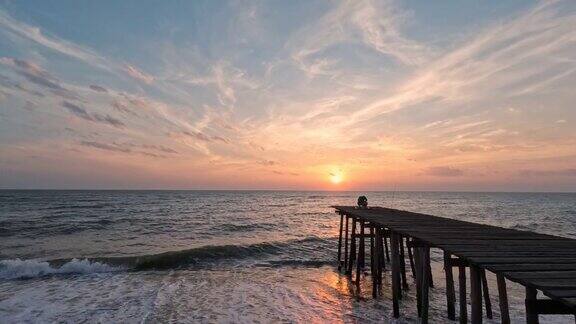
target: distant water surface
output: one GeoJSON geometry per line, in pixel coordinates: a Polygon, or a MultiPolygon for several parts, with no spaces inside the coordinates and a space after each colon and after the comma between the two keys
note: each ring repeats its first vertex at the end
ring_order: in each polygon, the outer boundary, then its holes
{"type": "MultiPolygon", "coordinates": [[[[340,276],[334,267],[336,254],[339,219],[330,205],[352,205],[360,194],[367,195],[370,204],[396,208],[512,228],[576,238],[576,193],[462,193],[440,192],[328,192],[232,191],[0,191],[0,317],[7,322],[165,322],[170,320],[180,322],[307,322],[312,321],[365,322],[389,320],[391,311],[389,295],[378,301],[372,300],[368,279],[359,299],[354,295],[345,277],[340,276]]],[[[446,322],[441,265],[436,261],[434,268],[438,284],[431,295],[432,315],[435,322],[446,322]]],[[[510,284],[512,316],[523,321],[523,289],[510,284]]],[[[414,297],[409,293],[402,307],[402,322],[414,322],[416,317],[414,297]]],[[[573,322],[571,317],[554,316],[541,318],[553,323],[573,322]]],[[[440,254],[434,253],[433,258],[438,261],[440,254]]],[[[496,311],[498,303],[495,298],[493,304],[496,311]]]]}

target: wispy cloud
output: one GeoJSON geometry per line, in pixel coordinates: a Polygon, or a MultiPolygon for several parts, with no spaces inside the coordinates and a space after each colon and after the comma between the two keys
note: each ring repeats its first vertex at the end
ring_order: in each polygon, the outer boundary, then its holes
{"type": "Polygon", "coordinates": [[[336,46],[353,44],[365,46],[402,64],[410,66],[423,64],[431,59],[434,55],[434,50],[424,44],[408,38],[401,29],[410,17],[393,1],[350,1],[346,0],[337,3],[312,26],[304,26],[301,31],[292,36],[286,47],[293,50],[292,59],[311,77],[322,75],[332,75],[337,74],[338,70],[332,67],[338,60],[324,57],[325,52],[336,46]]]}
{"type": "Polygon", "coordinates": [[[436,167],[432,167],[428,168],[425,172],[425,174],[434,176],[445,177],[456,177],[464,175],[464,171],[460,169],[452,167],[444,166],[438,166],[436,167]]]}
{"type": "Polygon", "coordinates": [[[523,176],[548,177],[547,176],[576,177],[576,169],[572,168],[567,168],[569,169],[549,170],[531,170],[533,169],[527,170],[522,170],[518,173],[523,176]]]}
{"type": "Polygon", "coordinates": [[[104,115],[97,113],[90,113],[84,108],[80,106],[67,101],[62,102],[62,107],[66,108],[70,112],[76,116],[82,119],[93,122],[106,124],[118,128],[124,128],[126,125],[120,120],[116,118],[112,117],[108,115],[104,115]]]}
{"type": "Polygon", "coordinates": [[[90,50],[78,45],[55,36],[44,34],[40,28],[26,24],[13,18],[2,10],[0,10],[0,25],[4,28],[5,32],[9,32],[59,53],[72,57],[104,70],[111,70],[107,60],[90,50]]]}
{"type": "Polygon", "coordinates": [[[146,84],[150,84],[154,81],[154,77],[144,72],[137,68],[132,65],[126,65],[125,68],[126,73],[131,77],[146,84]]]}

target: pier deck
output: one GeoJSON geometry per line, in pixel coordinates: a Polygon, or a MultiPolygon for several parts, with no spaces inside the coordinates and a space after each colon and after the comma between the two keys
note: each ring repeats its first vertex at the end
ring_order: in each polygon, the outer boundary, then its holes
{"type": "MultiPolygon", "coordinates": [[[[470,297],[472,313],[471,323],[480,323],[482,319],[482,294],[484,294],[487,317],[491,317],[491,308],[485,276],[486,269],[497,275],[503,324],[509,322],[507,299],[504,278],[526,287],[526,323],[538,323],[538,314],[576,314],[576,240],[531,232],[510,229],[411,212],[379,207],[364,209],[347,206],[333,206],[341,216],[339,256],[340,265],[347,267],[349,275],[354,261],[364,266],[364,237],[370,238],[373,285],[376,292],[381,281],[381,265],[384,261],[382,241],[388,250],[386,238],[390,238],[392,254],[392,279],[395,316],[398,316],[398,301],[401,297],[399,284],[406,281],[404,251],[405,239],[412,270],[417,282],[419,311],[423,317],[423,322],[427,322],[427,293],[432,280],[431,271],[427,273],[422,263],[429,263],[429,248],[443,249],[446,272],[448,318],[455,319],[455,296],[452,271],[452,266],[460,269],[460,286],[466,282],[465,267],[470,269],[470,297]],[[538,299],[536,291],[540,291],[551,299],[538,299]],[[341,256],[343,234],[345,247],[344,265],[341,256]],[[350,219],[353,223],[349,240],[348,236],[348,225],[350,219]],[[362,251],[356,252],[356,239],[362,251]],[[365,228],[370,229],[370,234],[365,234],[365,228]],[[357,222],[361,233],[355,230],[357,222]],[[348,252],[348,241],[350,241],[350,252],[348,252]],[[346,227],[344,231],[344,216],[346,227]]],[[[460,288],[460,302],[466,304],[466,285],[460,288]]],[[[461,306],[460,322],[467,322],[466,308],[461,306]]],[[[357,283],[361,275],[357,272],[357,283]]]]}

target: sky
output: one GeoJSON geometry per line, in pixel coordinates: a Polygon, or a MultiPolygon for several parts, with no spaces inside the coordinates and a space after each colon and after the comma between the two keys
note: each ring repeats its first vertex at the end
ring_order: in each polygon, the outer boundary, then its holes
{"type": "Polygon", "coordinates": [[[277,1],[104,1],[0,1],[0,188],[73,189],[274,189],[301,190],[576,191],[576,1],[413,1],[319,1],[313,0],[277,1]]]}

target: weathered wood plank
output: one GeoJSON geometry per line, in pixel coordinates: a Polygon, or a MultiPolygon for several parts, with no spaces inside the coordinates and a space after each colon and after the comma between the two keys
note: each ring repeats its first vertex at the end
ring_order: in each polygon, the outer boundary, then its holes
{"type": "Polygon", "coordinates": [[[471,257],[473,258],[468,258],[471,262],[479,264],[567,264],[576,263],[576,258],[545,258],[547,257],[531,258],[527,257],[519,258],[510,257],[508,258],[488,257],[471,257]]]}
{"type": "Polygon", "coordinates": [[[576,270],[576,263],[570,264],[492,264],[486,265],[486,269],[495,272],[516,272],[539,271],[553,271],[572,270],[576,270]]]}
{"type": "Polygon", "coordinates": [[[529,279],[535,279],[558,278],[576,278],[576,271],[537,271],[533,272],[508,272],[502,273],[507,276],[511,276],[516,278],[529,279]]]}

